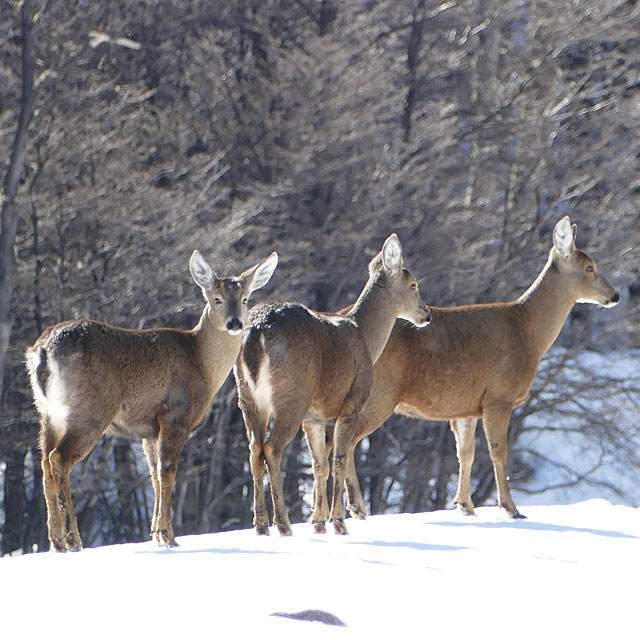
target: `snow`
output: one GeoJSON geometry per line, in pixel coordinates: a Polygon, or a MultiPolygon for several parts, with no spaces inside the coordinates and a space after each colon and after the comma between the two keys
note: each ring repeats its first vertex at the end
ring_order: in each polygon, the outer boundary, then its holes
{"type": "Polygon", "coordinates": [[[309,523],[293,525],[294,536],[282,539],[273,528],[270,537],[257,537],[252,530],[180,537],[177,549],[160,549],[152,542],[109,546],[63,554],[49,553],[7,557],[0,560],[0,625],[4,637],[19,637],[76,638],[150,637],[219,638],[245,638],[255,632],[262,638],[375,638],[382,637],[451,639],[456,638],[637,638],[637,577],[640,572],[640,509],[593,499],[570,505],[530,505],[524,510],[528,520],[512,521],[497,507],[479,507],[474,516],[463,516],[456,511],[375,516],[363,521],[347,520],[350,536],[315,535],[309,523]],[[317,609],[337,616],[345,627],[271,616],[276,612],[294,612],[317,609]]]}

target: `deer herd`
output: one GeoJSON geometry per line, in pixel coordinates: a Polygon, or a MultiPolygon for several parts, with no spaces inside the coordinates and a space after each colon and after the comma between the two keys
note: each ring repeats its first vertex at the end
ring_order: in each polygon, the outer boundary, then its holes
{"type": "Polygon", "coordinates": [[[155,497],[150,536],[161,546],[177,546],[171,520],[171,497],[178,461],[186,441],[207,417],[215,395],[233,368],[249,446],[249,461],[254,487],[254,523],[257,534],[270,533],[264,488],[265,466],[268,474],[273,506],[273,523],[284,537],[292,533],[284,497],[281,466],[285,448],[302,426],[311,453],[314,483],[313,527],[323,534],[330,519],[337,534],[346,534],[344,491],[351,516],[365,518],[366,508],[356,474],[354,451],[358,442],[378,428],[393,412],[429,419],[450,421],[456,444],[459,466],[456,505],[465,514],[473,514],[470,484],[477,420],[481,417],[494,471],[499,504],[512,519],[522,517],[512,499],[507,476],[507,435],[511,412],[526,400],[542,357],[557,338],[573,305],[579,301],[612,307],[620,297],[586,253],[575,246],[576,226],[566,216],[555,225],[552,246],[545,266],[530,287],[516,301],[443,308],[425,306],[416,279],[405,266],[398,237],[392,233],[369,265],[367,280],[355,304],[337,313],[320,313],[296,302],[270,302],[247,308],[250,294],[268,283],[279,261],[276,252],[238,276],[218,277],[197,250],[190,258],[190,270],[206,301],[198,326],[188,331],[167,328],[131,330],[89,320],[73,320],[48,327],[25,354],[35,402],[41,417],[40,444],[50,546],[54,551],[79,550],[82,544],[72,500],[70,475],[74,465],[85,457],[104,433],[142,439],[155,497]],[[332,449],[332,494],[330,507],[327,489],[332,449]]]}

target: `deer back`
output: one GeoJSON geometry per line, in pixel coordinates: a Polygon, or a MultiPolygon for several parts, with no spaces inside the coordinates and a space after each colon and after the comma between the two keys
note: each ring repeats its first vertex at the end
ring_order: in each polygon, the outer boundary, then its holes
{"type": "Polygon", "coordinates": [[[257,306],[252,312],[251,328],[244,341],[238,364],[243,368],[244,377],[255,382],[256,387],[267,368],[270,382],[270,395],[285,403],[289,395],[303,396],[307,402],[324,406],[322,413],[336,414],[353,381],[358,363],[370,363],[370,357],[365,343],[355,323],[349,319],[331,314],[317,313],[298,303],[274,303],[257,306]]]}

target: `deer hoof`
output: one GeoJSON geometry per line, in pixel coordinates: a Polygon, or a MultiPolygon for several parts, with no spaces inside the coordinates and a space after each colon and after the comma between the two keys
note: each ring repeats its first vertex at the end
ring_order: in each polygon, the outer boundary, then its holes
{"type": "Polygon", "coordinates": [[[524,516],[516,509],[515,505],[511,510],[506,503],[503,502],[500,506],[506,511],[508,516],[513,520],[526,520],[528,516],[524,516]]]}
{"type": "Polygon", "coordinates": [[[355,504],[349,506],[349,510],[352,516],[357,519],[364,520],[366,519],[366,510],[362,509],[359,505],[355,504]]]}
{"type": "Polygon", "coordinates": [[[502,503],[500,506],[505,510],[511,519],[526,519],[526,516],[525,516],[518,511],[517,508],[510,509],[506,503],[502,503]]]}
{"type": "Polygon", "coordinates": [[[156,531],[155,535],[158,545],[162,547],[173,548],[179,546],[175,538],[170,538],[166,529],[156,531]]]}
{"type": "Polygon", "coordinates": [[[269,526],[266,524],[257,524],[255,528],[256,530],[256,534],[260,536],[268,536],[270,535],[269,526]]]}
{"type": "Polygon", "coordinates": [[[282,525],[278,524],[277,527],[279,532],[282,537],[288,537],[292,536],[292,531],[289,525],[282,525]]]}
{"type": "Polygon", "coordinates": [[[324,521],[312,521],[312,523],[314,527],[314,533],[319,534],[326,534],[327,530],[326,529],[326,522],[324,521]]]}
{"type": "Polygon", "coordinates": [[[474,507],[469,505],[469,503],[465,502],[458,502],[457,505],[460,512],[464,515],[474,515],[474,507]]]}
{"type": "Polygon", "coordinates": [[[344,518],[337,518],[332,520],[334,528],[335,533],[339,535],[348,535],[348,530],[347,532],[346,526],[344,522],[344,518]]]}
{"type": "Polygon", "coordinates": [[[82,544],[79,538],[73,533],[68,533],[64,541],[65,543],[66,549],[70,551],[75,552],[82,550],[82,544]]]}
{"type": "Polygon", "coordinates": [[[67,547],[63,543],[62,538],[54,540],[50,538],[50,551],[62,553],[67,551],[67,547]]]}

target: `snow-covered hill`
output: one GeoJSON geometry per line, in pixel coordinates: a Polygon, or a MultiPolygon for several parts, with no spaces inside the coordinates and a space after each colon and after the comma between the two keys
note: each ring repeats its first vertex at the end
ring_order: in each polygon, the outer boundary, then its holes
{"type": "Polygon", "coordinates": [[[310,524],[294,525],[294,537],[283,539],[273,530],[270,538],[257,538],[251,530],[179,538],[180,548],[164,551],[151,542],[87,549],[75,554],[36,554],[0,559],[0,627],[4,638],[157,638],[293,638],[526,638],[635,638],[639,634],[637,581],[640,574],[640,509],[591,500],[572,505],[526,507],[527,521],[509,521],[497,507],[478,508],[475,516],[463,517],[455,511],[379,516],[363,521],[348,520],[350,536],[314,535],[310,524]],[[309,618],[340,619],[346,627],[271,615],[275,613],[293,614],[306,611],[309,618]]]}

